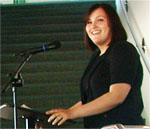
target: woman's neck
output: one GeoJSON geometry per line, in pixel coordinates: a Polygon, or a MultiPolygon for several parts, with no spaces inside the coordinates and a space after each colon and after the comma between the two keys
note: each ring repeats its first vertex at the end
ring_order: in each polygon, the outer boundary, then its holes
{"type": "Polygon", "coordinates": [[[108,49],[109,45],[100,45],[102,46],[98,46],[98,47],[100,51],[100,55],[99,56],[103,55],[106,51],[108,49]]]}

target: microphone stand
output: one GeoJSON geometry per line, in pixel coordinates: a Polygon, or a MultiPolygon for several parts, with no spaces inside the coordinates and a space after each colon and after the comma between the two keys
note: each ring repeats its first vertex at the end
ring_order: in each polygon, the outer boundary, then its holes
{"type": "Polygon", "coordinates": [[[17,104],[16,97],[17,87],[22,87],[24,82],[20,72],[21,72],[21,71],[24,66],[29,60],[32,56],[32,54],[28,54],[30,55],[27,55],[16,71],[16,73],[15,71],[12,75],[11,73],[10,76],[8,80],[4,86],[4,88],[2,88],[1,92],[4,93],[8,90],[10,82],[12,86],[13,101],[13,110],[14,124],[14,129],[17,129],[17,110],[16,106],[17,108],[17,104]]]}

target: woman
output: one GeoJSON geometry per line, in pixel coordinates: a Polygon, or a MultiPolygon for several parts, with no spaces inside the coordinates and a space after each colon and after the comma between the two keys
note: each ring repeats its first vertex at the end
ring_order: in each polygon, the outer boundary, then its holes
{"type": "Polygon", "coordinates": [[[136,50],[131,44],[127,42],[127,36],[125,31],[115,10],[109,5],[104,3],[102,4],[96,4],[91,7],[88,11],[85,17],[85,42],[86,46],[89,50],[93,52],[92,57],[85,71],[81,80],[81,100],[69,109],[54,109],[46,112],[46,114],[51,115],[48,121],[55,125],[55,124],[60,125],[64,123],[68,119],[84,118],[84,128],[100,128],[106,125],[115,124],[119,123],[127,125],[143,125],[144,123],[141,114],[143,107],[141,92],[140,88],[142,83],[143,73],[142,67],[139,55],[136,50]]]}

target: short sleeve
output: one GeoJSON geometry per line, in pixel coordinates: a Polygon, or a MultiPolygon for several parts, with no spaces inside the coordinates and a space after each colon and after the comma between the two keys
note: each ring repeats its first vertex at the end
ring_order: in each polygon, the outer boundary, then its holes
{"type": "Polygon", "coordinates": [[[139,61],[139,56],[134,46],[128,43],[118,43],[113,46],[111,51],[110,54],[110,70],[111,84],[118,83],[127,83],[132,85],[134,80],[136,76],[136,73],[139,61]]]}

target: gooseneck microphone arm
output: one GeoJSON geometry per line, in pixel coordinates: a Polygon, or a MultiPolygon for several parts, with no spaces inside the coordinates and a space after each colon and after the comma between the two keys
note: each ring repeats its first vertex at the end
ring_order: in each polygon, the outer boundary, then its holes
{"type": "Polygon", "coordinates": [[[9,86],[9,85],[19,74],[24,66],[29,60],[32,56],[32,54],[31,54],[27,56],[26,57],[20,65],[16,71],[17,72],[15,72],[10,76],[8,80],[5,84],[1,91],[3,93],[4,93],[8,90],[9,86]]]}

